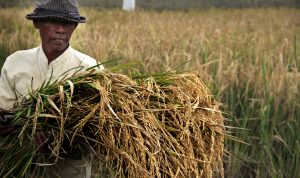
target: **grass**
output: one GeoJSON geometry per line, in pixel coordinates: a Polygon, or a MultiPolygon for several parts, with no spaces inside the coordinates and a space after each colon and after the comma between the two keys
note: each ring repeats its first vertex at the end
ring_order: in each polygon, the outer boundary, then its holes
{"type": "MultiPolygon", "coordinates": [[[[105,11],[98,11],[91,9],[83,9],[81,13],[89,18],[88,24],[80,25],[72,38],[72,46],[94,57],[100,61],[115,59],[122,59],[114,63],[124,63],[134,60],[143,62],[142,70],[146,73],[153,73],[172,70],[189,71],[198,74],[202,78],[219,101],[223,103],[224,115],[227,119],[228,132],[237,137],[247,144],[228,139],[225,144],[228,154],[224,157],[225,177],[300,177],[300,133],[299,129],[300,125],[300,73],[300,49],[300,9],[229,9],[225,10],[213,9],[186,12],[172,11],[155,12],[151,11],[139,11],[128,13],[117,10],[105,11]]],[[[30,48],[39,44],[38,34],[23,16],[32,9],[18,9],[19,13],[15,13],[15,9],[1,10],[0,40],[7,54],[20,49],[30,48]]]]}

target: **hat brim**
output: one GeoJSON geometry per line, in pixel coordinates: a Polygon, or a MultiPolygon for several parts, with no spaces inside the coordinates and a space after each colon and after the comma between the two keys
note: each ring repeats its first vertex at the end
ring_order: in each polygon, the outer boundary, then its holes
{"type": "Polygon", "coordinates": [[[86,21],[86,18],[77,14],[68,14],[56,11],[50,10],[48,9],[36,8],[33,13],[27,14],[26,17],[29,20],[50,20],[66,22],[83,23],[87,22],[86,21]]]}

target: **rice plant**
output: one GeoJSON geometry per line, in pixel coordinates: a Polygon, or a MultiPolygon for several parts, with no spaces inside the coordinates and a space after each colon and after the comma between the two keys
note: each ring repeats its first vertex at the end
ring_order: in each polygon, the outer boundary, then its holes
{"type": "MultiPolygon", "coordinates": [[[[300,28],[299,9],[280,9],[218,9],[196,10],[183,12],[177,11],[164,11],[160,12],[148,11],[139,11],[128,13],[117,10],[106,10],[86,9],[81,12],[89,18],[88,24],[79,26],[72,41],[72,46],[85,52],[101,61],[112,59],[122,59],[114,64],[125,63],[131,60],[142,61],[143,65],[140,69],[147,73],[153,73],[169,71],[189,71],[199,75],[215,96],[217,100],[223,103],[221,108],[226,116],[226,125],[233,128],[227,131],[243,142],[238,142],[227,139],[225,145],[228,154],[224,157],[225,177],[300,177],[299,160],[299,134],[300,102],[299,98],[300,78],[299,74],[300,64],[299,60],[300,28]]],[[[10,53],[21,48],[30,48],[38,45],[38,35],[34,31],[30,22],[24,22],[24,15],[31,10],[21,8],[17,14],[14,9],[0,10],[1,21],[0,36],[1,41],[7,41],[5,49],[10,53]]]]}
{"type": "Polygon", "coordinates": [[[54,164],[58,159],[62,159],[67,155],[76,152],[90,152],[95,156],[104,158],[106,166],[112,177],[183,177],[187,176],[196,177],[211,177],[218,174],[224,177],[222,162],[225,132],[223,118],[218,108],[218,104],[212,97],[209,91],[197,76],[193,74],[174,74],[168,73],[146,77],[139,75],[130,77],[105,70],[100,71],[91,70],[53,84],[45,84],[37,91],[33,91],[30,98],[21,103],[14,112],[16,116],[11,123],[17,128],[15,133],[0,138],[1,153],[0,158],[0,177],[29,177],[42,175],[45,170],[45,165],[54,164]],[[37,131],[42,131],[48,135],[48,151],[39,153],[38,146],[34,144],[34,137],[37,131]]]}

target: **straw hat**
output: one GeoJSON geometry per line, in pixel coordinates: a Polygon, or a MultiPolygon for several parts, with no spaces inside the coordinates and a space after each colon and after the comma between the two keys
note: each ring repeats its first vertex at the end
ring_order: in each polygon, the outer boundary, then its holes
{"type": "Polygon", "coordinates": [[[31,13],[26,15],[27,20],[46,20],[65,21],[72,22],[83,23],[87,20],[86,19],[85,17],[80,16],[78,9],[78,5],[77,0],[36,0],[36,6],[35,10],[31,13]]]}

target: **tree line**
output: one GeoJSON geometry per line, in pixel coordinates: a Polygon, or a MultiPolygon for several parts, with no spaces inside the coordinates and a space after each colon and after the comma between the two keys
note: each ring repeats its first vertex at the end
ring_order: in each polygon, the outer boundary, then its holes
{"type": "MultiPolygon", "coordinates": [[[[291,7],[300,8],[300,0],[208,0],[210,1],[204,0],[136,0],[136,8],[147,9],[188,9],[218,7],[238,8],[251,7],[291,7]]],[[[89,6],[101,8],[118,8],[122,7],[122,0],[77,0],[81,6],[89,6]]],[[[6,7],[25,6],[30,6],[34,4],[34,0],[0,0],[0,8],[6,7]]]]}

